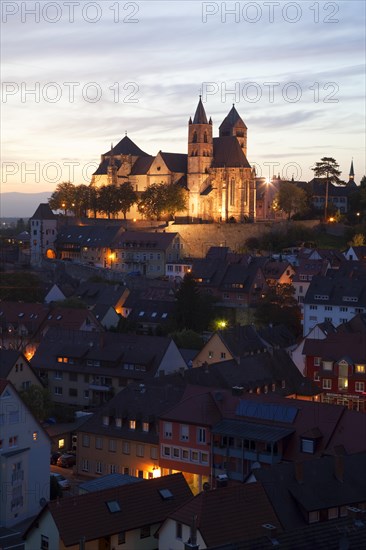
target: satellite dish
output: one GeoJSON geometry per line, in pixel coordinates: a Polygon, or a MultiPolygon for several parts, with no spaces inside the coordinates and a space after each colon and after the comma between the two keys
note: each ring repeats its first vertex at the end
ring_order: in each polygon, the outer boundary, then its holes
{"type": "Polygon", "coordinates": [[[43,497],[42,497],[39,502],[40,506],[43,507],[47,504],[47,500],[43,497]]]}

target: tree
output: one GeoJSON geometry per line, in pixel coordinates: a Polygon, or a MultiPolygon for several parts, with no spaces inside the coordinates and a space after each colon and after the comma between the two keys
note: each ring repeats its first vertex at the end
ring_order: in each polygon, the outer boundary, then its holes
{"type": "Polygon", "coordinates": [[[62,498],[63,496],[62,488],[54,475],[50,475],[50,501],[55,500],[58,498],[62,498]]]}
{"type": "Polygon", "coordinates": [[[191,273],[187,273],[184,277],[182,282],[176,294],[176,299],[175,318],[178,331],[188,329],[192,330],[199,333],[206,329],[209,325],[212,316],[213,306],[213,299],[209,296],[200,294],[196,283],[191,273]]]}
{"type": "Polygon", "coordinates": [[[7,301],[41,302],[43,302],[44,294],[40,279],[37,276],[30,272],[6,272],[1,274],[0,295],[0,300],[7,301]]]}
{"type": "Polygon", "coordinates": [[[120,211],[122,212],[125,220],[126,220],[127,213],[130,209],[133,204],[137,202],[137,195],[133,188],[132,184],[129,181],[119,185],[117,189],[118,198],[119,206],[120,211]]]}
{"type": "Polygon", "coordinates": [[[170,335],[173,340],[177,346],[177,347],[181,348],[194,349],[198,350],[202,349],[204,342],[200,334],[190,329],[183,329],[183,330],[172,333],[170,335]]]}
{"type": "Polygon", "coordinates": [[[298,187],[293,183],[288,181],[284,181],[280,183],[279,191],[276,196],[274,201],[278,209],[283,210],[287,214],[288,220],[296,213],[301,213],[306,209],[307,203],[307,197],[306,192],[302,189],[298,187]]]}
{"type": "Polygon", "coordinates": [[[138,206],[138,211],[142,214],[148,218],[155,218],[159,220],[164,209],[164,205],[162,199],[160,188],[160,184],[155,183],[148,186],[146,190],[142,192],[138,206]]]}
{"type": "Polygon", "coordinates": [[[89,187],[83,184],[76,186],[74,198],[72,209],[77,217],[87,217],[87,212],[89,208],[89,202],[90,196],[89,187]]]}
{"type": "Polygon", "coordinates": [[[49,205],[52,210],[56,210],[63,209],[66,216],[68,210],[73,210],[75,203],[76,198],[75,193],[75,186],[70,182],[63,182],[58,184],[54,192],[48,200],[49,205]]]}
{"type": "Polygon", "coordinates": [[[92,186],[88,186],[88,207],[93,213],[93,218],[97,218],[98,209],[99,191],[96,187],[92,186]]]}
{"type": "Polygon", "coordinates": [[[358,233],[354,235],[352,239],[348,244],[353,247],[356,246],[364,246],[365,244],[365,237],[362,233],[358,233]]]}
{"type": "Polygon", "coordinates": [[[49,390],[45,388],[35,385],[31,385],[28,389],[20,391],[20,396],[24,402],[29,408],[37,419],[42,422],[47,418],[52,410],[53,405],[50,394],[49,390]]]}
{"type": "Polygon", "coordinates": [[[291,284],[278,284],[276,285],[271,285],[264,296],[259,302],[255,312],[255,317],[256,321],[259,325],[278,324],[283,324],[298,335],[301,333],[301,314],[300,309],[294,296],[295,290],[291,284]]]}
{"type": "Polygon", "coordinates": [[[117,215],[120,209],[118,194],[118,190],[117,186],[113,185],[106,185],[99,188],[98,207],[98,211],[107,215],[107,218],[110,219],[112,215],[117,215]]]}
{"type": "Polygon", "coordinates": [[[138,206],[138,210],[148,218],[155,218],[159,220],[164,212],[168,217],[173,218],[176,212],[184,210],[186,207],[186,202],[185,189],[174,183],[169,184],[159,183],[154,183],[147,188],[142,194],[138,206]]]}
{"type": "Polygon", "coordinates": [[[163,211],[165,211],[169,217],[174,219],[175,213],[186,209],[186,193],[184,189],[180,186],[174,183],[166,185],[162,184],[161,188],[163,208],[163,211]]]}
{"type": "Polygon", "coordinates": [[[325,199],[324,216],[324,220],[327,221],[328,207],[329,182],[339,184],[344,183],[339,178],[341,171],[339,171],[339,166],[335,159],[331,157],[323,157],[320,161],[316,163],[312,169],[316,178],[324,178],[326,186],[325,191],[325,199]]]}

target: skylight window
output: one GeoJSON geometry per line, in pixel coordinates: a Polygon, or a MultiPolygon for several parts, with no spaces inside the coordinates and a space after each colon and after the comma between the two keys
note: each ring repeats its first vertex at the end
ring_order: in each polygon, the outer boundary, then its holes
{"type": "Polygon", "coordinates": [[[110,501],[107,501],[106,504],[108,508],[111,513],[115,513],[121,511],[120,505],[118,501],[114,500],[110,501]]]}
{"type": "Polygon", "coordinates": [[[139,314],[140,318],[141,317],[143,316],[145,312],[144,311],[140,311],[139,314]]]}
{"type": "Polygon", "coordinates": [[[19,316],[20,318],[24,316],[24,313],[22,312],[18,314],[18,318],[19,316]]]}
{"type": "Polygon", "coordinates": [[[56,318],[57,320],[61,320],[62,319],[62,315],[58,315],[56,318]]]}
{"type": "Polygon", "coordinates": [[[161,489],[159,490],[160,496],[161,496],[163,500],[168,500],[173,498],[173,495],[169,489],[161,489]]]}

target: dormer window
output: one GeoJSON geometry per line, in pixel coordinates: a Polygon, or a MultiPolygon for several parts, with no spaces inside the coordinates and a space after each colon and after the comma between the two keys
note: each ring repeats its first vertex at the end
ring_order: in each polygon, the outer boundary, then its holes
{"type": "Polygon", "coordinates": [[[130,420],[129,423],[129,429],[134,430],[136,430],[136,420],[130,420]]]}
{"type": "Polygon", "coordinates": [[[314,454],[315,450],[315,440],[311,439],[301,438],[301,452],[305,453],[314,454]]]}

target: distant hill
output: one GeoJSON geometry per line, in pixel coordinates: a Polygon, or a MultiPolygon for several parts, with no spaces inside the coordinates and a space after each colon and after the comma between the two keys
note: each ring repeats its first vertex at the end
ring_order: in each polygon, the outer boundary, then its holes
{"type": "Polygon", "coordinates": [[[20,193],[16,192],[0,193],[0,218],[7,218],[14,217],[17,218],[28,218],[32,216],[40,203],[47,203],[53,192],[54,191],[45,191],[47,192],[35,193],[20,193]]]}

